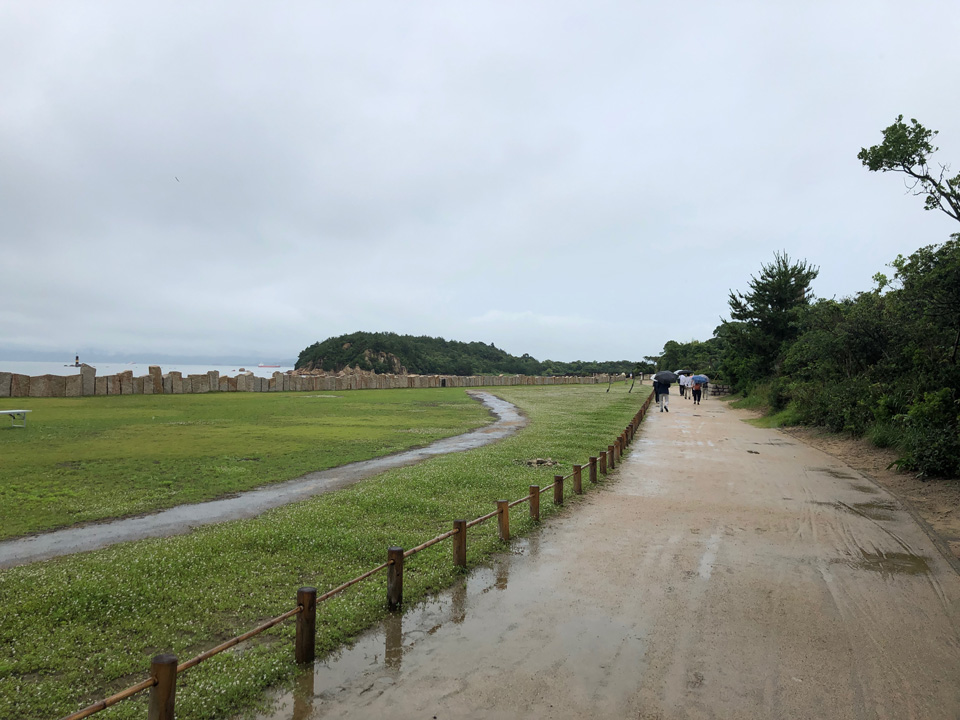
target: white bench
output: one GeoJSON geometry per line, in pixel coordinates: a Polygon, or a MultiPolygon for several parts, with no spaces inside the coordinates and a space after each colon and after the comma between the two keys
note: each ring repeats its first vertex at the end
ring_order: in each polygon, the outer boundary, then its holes
{"type": "Polygon", "coordinates": [[[32,412],[29,410],[21,410],[0,410],[0,415],[8,415],[11,417],[12,427],[26,427],[26,413],[32,412]]]}

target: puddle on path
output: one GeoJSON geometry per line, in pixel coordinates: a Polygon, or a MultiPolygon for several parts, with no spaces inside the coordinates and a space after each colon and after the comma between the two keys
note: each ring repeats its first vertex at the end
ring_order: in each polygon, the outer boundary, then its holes
{"type": "Polygon", "coordinates": [[[907,575],[914,576],[926,574],[930,570],[927,558],[907,553],[891,553],[877,552],[873,553],[861,550],[861,559],[836,560],[855,568],[878,572],[885,576],[900,575],[907,575]]]}
{"type": "Polygon", "coordinates": [[[853,511],[871,519],[880,520],[887,520],[892,519],[892,514],[899,508],[894,502],[874,501],[865,503],[855,503],[850,506],[853,511]]]}
{"type": "Polygon", "coordinates": [[[824,501],[810,501],[811,504],[828,507],[862,516],[874,520],[889,520],[893,519],[893,513],[899,509],[897,503],[886,501],[875,501],[864,503],[857,503],[849,504],[839,501],[826,502],[824,501]]]}
{"type": "Polygon", "coordinates": [[[806,467],[805,470],[809,472],[818,472],[823,473],[838,479],[859,479],[856,475],[851,474],[841,469],[826,467],[806,467]]]}
{"type": "MultiPolygon", "coordinates": [[[[295,680],[293,689],[273,692],[267,698],[270,709],[257,715],[255,720],[306,720],[324,717],[323,705],[342,693],[375,692],[395,683],[407,663],[413,662],[413,652],[422,641],[454,625],[469,638],[471,643],[493,641],[489,629],[490,618],[476,625],[477,637],[473,637],[474,630],[468,620],[482,618],[486,611],[477,608],[478,601],[487,593],[505,590],[508,585],[514,556],[521,555],[534,559],[539,556],[539,537],[532,536],[512,540],[511,552],[491,557],[491,566],[475,569],[455,583],[451,588],[400,613],[389,614],[378,626],[364,633],[352,644],[315,663],[312,670],[305,671],[295,680]]],[[[532,587],[531,591],[535,596],[540,589],[532,587]]]]}
{"type": "Polygon", "coordinates": [[[117,543],[152,537],[164,537],[187,533],[197,526],[257,516],[267,510],[345,487],[358,481],[393,468],[411,465],[434,456],[472,449],[493,443],[516,432],[527,423],[515,406],[487,392],[467,391],[470,396],[482,402],[499,418],[496,422],[461,435],[439,440],[427,446],[308,474],[292,480],[239,494],[230,498],[180,506],[149,515],[55,531],[35,536],[0,542],[0,569],[21,565],[63,555],[93,550],[117,543]]]}

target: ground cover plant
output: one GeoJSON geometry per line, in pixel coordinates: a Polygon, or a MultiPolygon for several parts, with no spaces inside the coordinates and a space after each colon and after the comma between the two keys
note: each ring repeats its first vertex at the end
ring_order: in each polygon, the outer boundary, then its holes
{"type": "Polygon", "coordinates": [[[0,539],[86,522],[121,517],[215,498],[354,461],[381,456],[467,431],[491,420],[486,408],[463,393],[452,394],[430,389],[412,389],[387,392],[359,391],[336,393],[213,393],[201,395],[124,396],[29,399],[31,414],[27,429],[0,429],[0,539]]]}
{"type": "MultiPolygon", "coordinates": [[[[323,592],[385,561],[388,546],[411,547],[449,529],[454,519],[476,517],[495,509],[495,500],[525,496],[529,484],[546,485],[612,442],[639,408],[650,388],[607,393],[605,386],[499,387],[495,393],[519,406],[531,422],[522,432],[497,444],[384,473],[345,490],[272,511],[255,519],[202,528],[187,536],[138,542],[0,572],[0,718],[56,718],[145,678],[151,655],[172,651],[182,661],[295,606],[296,588],[309,585],[323,592]],[[549,456],[560,463],[550,467],[530,467],[525,460],[549,456]]],[[[292,621],[182,674],[177,686],[177,717],[183,720],[229,717],[232,712],[262,702],[264,688],[294,678],[292,621]]],[[[385,612],[385,580],[382,573],[318,608],[318,657],[333,649],[380,618],[385,612]]],[[[408,605],[451,583],[459,572],[452,566],[450,542],[441,543],[409,559],[405,568],[405,601],[408,605]]],[[[476,565],[501,546],[493,520],[468,531],[468,565],[476,565]]],[[[110,708],[97,717],[138,719],[146,716],[145,695],[110,708]]],[[[525,506],[512,512],[511,529],[517,535],[531,528],[525,506]]],[[[462,389],[439,390],[443,401],[464,395],[462,389]]],[[[546,493],[541,509],[544,516],[557,511],[546,493]]]]}

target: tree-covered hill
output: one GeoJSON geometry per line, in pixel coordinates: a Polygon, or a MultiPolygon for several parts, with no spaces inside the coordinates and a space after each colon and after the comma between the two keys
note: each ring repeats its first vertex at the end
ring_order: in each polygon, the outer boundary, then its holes
{"type": "Polygon", "coordinates": [[[638,364],[632,361],[576,362],[540,361],[527,354],[517,357],[495,347],[492,343],[451,341],[440,338],[382,333],[359,332],[331,338],[314,344],[301,351],[296,365],[298,369],[318,369],[330,372],[339,371],[349,366],[381,373],[398,373],[464,375],[487,374],[558,375],[590,375],[594,373],[634,372],[638,364]]]}

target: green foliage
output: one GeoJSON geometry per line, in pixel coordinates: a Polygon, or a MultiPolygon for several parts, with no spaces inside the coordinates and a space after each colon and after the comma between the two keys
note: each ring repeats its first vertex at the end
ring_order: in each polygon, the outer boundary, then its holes
{"type": "MultiPolygon", "coordinates": [[[[2,571],[0,583],[0,718],[57,718],[146,678],[150,656],[169,650],[184,660],[293,607],[297,587],[313,586],[324,592],[384,562],[388,545],[410,548],[449,529],[453,519],[478,517],[493,510],[497,499],[523,497],[530,484],[549,485],[554,472],[568,474],[573,463],[583,463],[620,432],[650,391],[606,394],[604,386],[498,387],[497,394],[518,405],[531,423],[518,434],[497,444],[387,472],[346,489],[274,510],[257,518],[201,528],[186,536],[142,541],[2,571]],[[530,467],[521,461],[546,455],[560,461],[559,467],[530,467]]],[[[184,672],[177,681],[177,717],[181,720],[231,717],[241,708],[258,703],[266,687],[293,678],[298,671],[293,660],[293,621],[286,622],[229,652],[184,672]]],[[[386,614],[383,574],[356,585],[317,609],[317,649],[321,658],[386,614]]],[[[412,604],[460,577],[450,561],[450,543],[445,541],[407,559],[404,570],[405,603],[412,604]]],[[[470,529],[467,564],[477,566],[492,552],[503,550],[494,520],[470,529]]],[[[120,720],[145,718],[144,693],[109,710],[105,715],[120,720]]],[[[524,507],[512,513],[511,530],[519,536],[533,527],[524,507]]],[[[457,403],[466,394],[460,389],[437,390],[439,403],[457,403]]],[[[545,502],[540,509],[544,517],[562,509],[545,502]]],[[[389,397],[405,391],[363,391],[389,397]]],[[[577,497],[569,495],[566,507],[576,506],[577,497]]]]}
{"type": "Polygon", "coordinates": [[[724,373],[736,388],[742,390],[757,380],[775,374],[782,354],[788,345],[799,335],[801,317],[813,298],[810,284],[817,276],[820,270],[804,261],[792,262],[786,253],[775,253],[773,262],[762,266],[759,277],[751,277],[749,293],[730,292],[728,301],[732,320],[724,323],[725,355],[723,366],[724,373]]]}
{"type": "Polygon", "coordinates": [[[787,427],[801,424],[793,404],[789,404],[787,407],[780,411],[762,416],[763,417],[748,419],[748,423],[757,427],[768,428],[772,428],[787,427]]]}
{"type": "Polygon", "coordinates": [[[295,367],[336,372],[349,367],[380,373],[399,373],[404,371],[415,374],[482,375],[516,374],[521,375],[570,375],[587,376],[599,373],[633,373],[639,364],[634,361],[581,361],[565,362],[546,360],[541,362],[527,354],[517,357],[497,348],[491,343],[450,341],[440,338],[382,333],[359,332],[330,338],[307,347],[300,354],[295,367]]]}
{"type": "Polygon", "coordinates": [[[790,397],[787,384],[783,378],[776,377],[768,384],[767,395],[767,404],[772,412],[778,412],[784,409],[788,404],[790,397]]]}
{"type": "Polygon", "coordinates": [[[909,125],[904,122],[901,114],[892,125],[883,130],[883,142],[868,149],[863,147],[857,156],[870,171],[891,172],[900,172],[912,179],[911,189],[915,195],[924,196],[925,210],[940,210],[955,220],[960,221],[960,174],[953,177],[945,177],[950,167],[942,165],[938,171],[930,167],[930,157],[939,149],[930,142],[939,133],[927,129],[915,119],[911,119],[909,125]]]}
{"type": "Polygon", "coordinates": [[[862,436],[875,422],[874,414],[877,392],[877,388],[860,376],[844,381],[813,382],[796,384],[791,387],[791,398],[795,404],[798,418],[806,424],[821,425],[834,432],[847,432],[855,436],[862,436]]]}
{"type": "Polygon", "coordinates": [[[924,476],[956,477],[960,472],[960,420],[958,416],[958,404],[953,391],[948,388],[943,388],[938,391],[925,393],[922,399],[912,406],[904,421],[905,431],[901,446],[904,455],[896,462],[900,467],[917,471],[924,476]]]}
{"type": "Polygon", "coordinates": [[[653,372],[657,370],[665,370],[690,369],[698,373],[706,374],[713,379],[718,378],[719,368],[719,362],[722,350],[721,341],[717,338],[712,338],[706,341],[692,340],[686,343],[680,343],[672,340],[665,343],[662,355],[646,358],[653,367],[649,367],[645,372],[653,372]]]}
{"type": "Polygon", "coordinates": [[[900,256],[890,264],[896,271],[894,278],[901,285],[897,296],[902,306],[902,314],[911,316],[914,323],[924,323],[926,331],[939,340],[937,347],[943,348],[942,359],[948,359],[951,364],[956,365],[960,340],[960,239],[955,235],[951,240],[942,244],[920,248],[908,257],[900,256]]]}
{"type": "Polygon", "coordinates": [[[877,421],[868,431],[867,435],[871,442],[878,448],[899,448],[902,437],[902,430],[897,424],[890,421],[877,421]]]}

